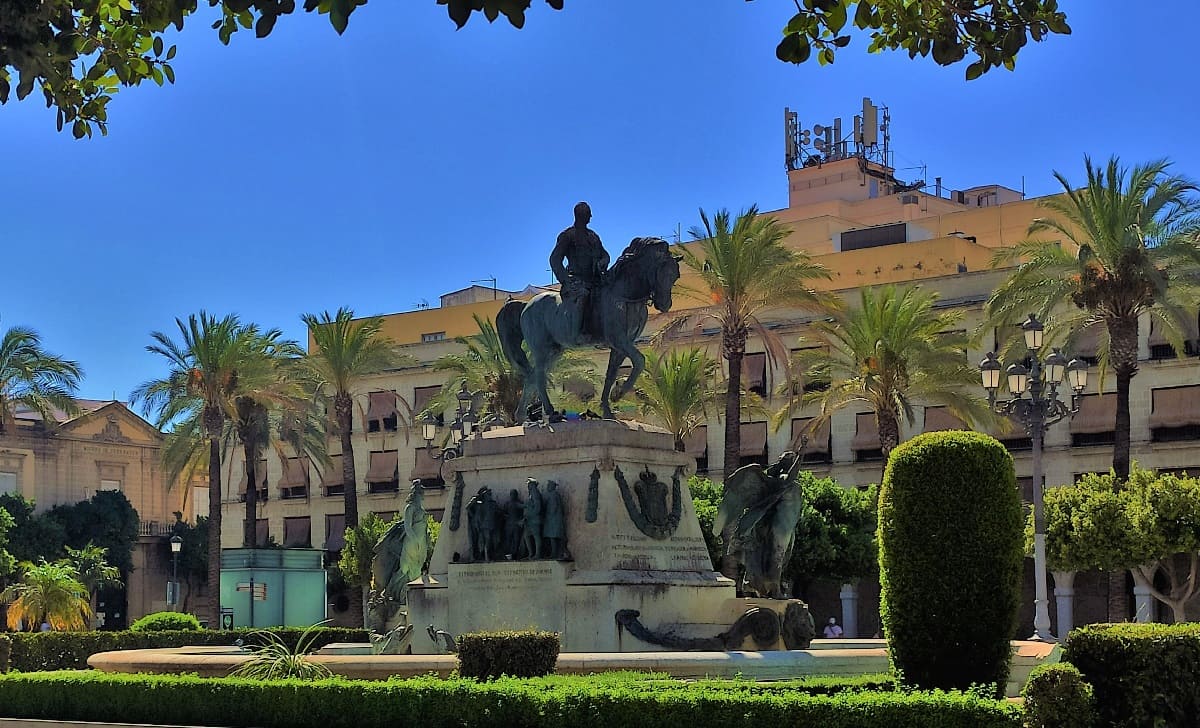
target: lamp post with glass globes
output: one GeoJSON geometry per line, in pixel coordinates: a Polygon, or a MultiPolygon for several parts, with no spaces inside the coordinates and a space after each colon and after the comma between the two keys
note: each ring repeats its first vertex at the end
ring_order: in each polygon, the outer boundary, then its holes
{"type": "Polygon", "coordinates": [[[997,413],[1019,422],[1029,435],[1032,443],[1035,583],[1035,608],[1033,640],[1053,642],[1048,609],[1046,549],[1046,528],[1043,498],[1043,473],[1042,460],[1043,438],[1048,427],[1078,412],[1078,399],[1087,382],[1087,364],[1076,358],[1070,361],[1056,348],[1041,362],[1038,357],[1043,344],[1044,325],[1032,313],[1021,325],[1031,364],[1030,370],[1020,364],[1010,365],[1006,371],[1010,400],[998,401],[996,395],[999,385],[1001,365],[992,351],[980,363],[982,384],[988,394],[989,406],[997,413]],[[1065,374],[1072,392],[1069,404],[1059,399],[1058,388],[1065,374]],[[1029,398],[1023,396],[1028,389],[1029,398]]]}
{"type": "Polygon", "coordinates": [[[178,562],[179,557],[182,547],[182,538],[177,534],[169,539],[170,546],[172,554],[173,566],[172,579],[170,591],[170,605],[177,610],[179,599],[178,562]]]}
{"type": "Polygon", "coordinates": [[[474,394],[467,389],[466,381],[464,379],[456,396],[457,402],[456,417],[450,427],[450,438],[448,446],[441,448],[440,452],[434,455],[432,444],[437,435],[438,425],[437,419],[428,413],[421,419],[422,437],[426,443],[426,448],[430,456],[441,463],[447,460],[453,460],[462,454],[462,442],[472,436],[476,431],[478,420],[474,412],[474,394]]]}

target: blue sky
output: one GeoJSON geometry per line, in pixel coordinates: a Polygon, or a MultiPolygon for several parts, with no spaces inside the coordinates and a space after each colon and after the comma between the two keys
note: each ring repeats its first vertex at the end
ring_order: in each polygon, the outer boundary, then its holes
{"type": "Polygon", "coordinates": [[[790,105],[808,124],[841,115],[848,122],[866,95],[891,107],[898,177],[940,176],[951,189],[996,182],[1037,195],[1055,191],[1052,169],[1080,178],[1084,154],[1138,161],[1169,155],[1182,172],[1200,177],[1200,150],[1193,139],[1198,98],[1191,57],[1197,11],[1192,0],[1156,2],[1155,17],[1174,20],[1141,27],[1118,0],[1061,0],[1075,34],[1025,48],[1014,72],[994,71],[968,84],[961,66],[943,68],[899,54],[868,55],[859,36],[831,67],[785,65],[772,52],[793,4],[779,0],[603,0],[569,0],[561,13],[535,1],[522,31],[478,17],[458,32],[434,0],[375,1],[355,12],[345,36],[337,37],[324,18],[305,14],[281,20],[268,40],[241,33],[225,48],[201,17],[178,36],[177,85],[123,90],[110,106],[111,134],[80,142],[54,131],[53,114],[33,99],[0,107],[3,285],[0,289],[0,328],[24,323],[41,331],[48,349],[80,361],[87,373],[82,396],[123,399],[140,381],[162,374],[161,362],[143,350],[153,329],[174,331],[173,319],[200,310],[232,313],[303,339],[299,315],[348,304],[361,314],[403,311],[478,279],[497,277],[502,288],[549,281],[545,257],[578,199],[592,203],[596,231],[615,254],[635,235],[669,235],[698,223],[698,208],[784,207],[782,108],[790,105]]]}

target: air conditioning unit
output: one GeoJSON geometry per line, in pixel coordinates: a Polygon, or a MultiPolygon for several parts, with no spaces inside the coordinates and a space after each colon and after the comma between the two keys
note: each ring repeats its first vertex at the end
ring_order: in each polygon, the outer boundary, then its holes
{"type": "Polygon", "coordinates": [[[901,196],[901,203],[904,205],[919,204],[919,195],[913,194],[905,194],[901,196]]]}

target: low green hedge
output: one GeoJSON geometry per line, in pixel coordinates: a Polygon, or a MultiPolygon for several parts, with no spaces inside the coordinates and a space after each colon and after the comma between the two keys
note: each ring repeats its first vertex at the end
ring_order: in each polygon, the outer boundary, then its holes
{"type": "Polygon", "coordinates": [[[1032,670],[1022,693],[1027,724],[1028,728],[1091,728],[1095,721],[1094,689],[1085,681],[1077,668],[1069,663],[1047,663],[1039,665],[1032,670]]]}
{"type": "Polygon", "coordinates": [[[560,649],[559,635],[553,632],[537,631],[468,632],[457,639],[457,651],[460,674],[464,677],[488,680],[505,675],[513,677],[536,677],[553,674],[560,649]]]}
{"type": "Polygon", "coordinates": [[[1200,623],[1173,624],[1145,624],[1092,625],[1073,630],[1066,641],[1063,660],[1076,666],[1094,690],[1098,720],[1105,726],[1161,726],[1167,728],[1196,726],[1200,708],[1200,623]]]}
{"type": "Polygon", "coordinates": [[[651,680],[640,688],[637,681],[594,680],[589,677],[534,679],[503,678],[487,682],[463,679],[420,678],[377,682],[334,679],[306,682],[298,680],[260,681],[233,678],[207,679],[190,676],[108,674],[75,672],[0,675],[0,716],[7,717],[167,724],[280,727],[353,728],[410,721],[427,728],[470,728],[592,726],[720,728],[783,726],[796,728],[1021,728],[1020,710],[1012,704],[963,693],[848,692],[832,696],[810,695],[795,691],[757,691],[743,689],[736,681],[727,681],[728,691],[681,681],[651,680]]]}
{"type": "MultiPolygon", "coordinates": [[[[28,672],[87,668],[87,658],[96,653],[119,650],[195,646],[234,645],[238,639],[250,643],[256,641],[253,629],[244,628],[233,630],[168,631],[150,632],[117,631],[12,633],[11,669],[28,672]]],[[[334,642],[369,642],[366,630],[359,629],[315,627],[315,648],[334,642]]],[[[305,630],[292,627],[279,627],[268,630],[279,635],[292,648],[305,630]]]]}
{"type": "Polygon", "coordinates": [[[144,616],[136,620],[128,629],[133,632],[164,631],[180,631],[184,630],[197,631],[201,629],[199,621],[193,614],[179,612],[156,612],[144,616]]]}

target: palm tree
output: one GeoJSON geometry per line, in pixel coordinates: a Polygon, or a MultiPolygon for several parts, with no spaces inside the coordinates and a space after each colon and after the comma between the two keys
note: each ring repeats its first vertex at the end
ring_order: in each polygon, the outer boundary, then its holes
{"type": "Polygon", "coordinates": [[[36,412],[48,423],[54,422],[56,410],[75,415],[78,409],[72,397],[82,377],[82,371],[78,363],[47,353],[42,347],[39,335],[30,328],[14,327],[7,330],[0,342],[0,434],[4,433],[12,426],[17,406],[22,406],[36,412]]]}
{"type": "Polygon", "coordinates": [[[1030,239],[996,254],[993,264],[1020,262],[1012,275],[993,293],[987,305],[989,317],[995,325],[1012,324],[1033,310],[1047,321],[1052,310],[1071,307],[1075,310],[1052,321],[1050,335],[1066,332],[1070,344],[1084,328],[1096,324],[1101,331],[1100,358],[1101,374],[1111,365],[1116,377],[1116,408],[1113,470],[1122,481],[1128,478],[1130,466],[1129,385],[1137,370],[1139,316],[1146,312],[1162,328],[1178,351],[1182,351],[1181,331],[1194,325],[1200,294],[1196,276],[1200,276],[1200,227],[1195,182],[1168,173],[1169,161],[1159,160],[1127,169],[1113,156],[1103,169],[1085,157],[1087,185],[1075,190],[1062,174],[1054,173],[1065,192],[1041,203],[1051,214],[1034,220],[1028,234],[1050,233],[1063,240],[1030,239]]]}
{"type": "Polygon", "coordinates": [[[807,380],[829,383],[827,388],[806,392],[792,383],[785,385],[787,393],[795,392],[777,416],[777,427],[799,407],[816,404],[820,409],[815,422],[829,419],[837,410],[862,401],[874,409],[884,461],[900,441],[900,423],[914,421],[913,403],[918,400],[944,405],[965,422],[993,422],[985,401],[969,393],[977,384],[978,372],[966,362],[967,334],[957,332],[963,315],[961,310],[935,311],[938,294],[915,286],[903,289],[887,286],[861,289],[861,306],[837,313],[831,321],[821,321],[811,324],[812,337],[820,346],[798,351],[793,371],[803,372],[807,380]]]}
{"type": "Polygon", "coordinates": [[[243,546],[253,549],[257,544],[258,483],[263,474],[257,472],[260,454],[271,442],[270,414],[272,410],[302,411],[309,402],[301,380],[295,376],[298,372],[297,368],[289,365],[303,354],[297,343],[282,339],[282,332],[276,328],[261,333],[256,331],[250,345],[250,352],[239,372],[238,391],[232,403],[234,432],[243,449],[247,482],[243,539],[243,546]]]}
{"type": "Polygon", "coordinates": [[[240,371],[252,357],[254,341],[258,333],[256,328],[243,326],[234,314],[219,318],[202,311],[186,320],[175,319],[182,339],[177,343],[162,331],[150,334],[156,343],[145,348],[168,359],[170,369],[166,377],[140,384],[131,395],[131,402],[143,401],[145,413],[157,412],[156,425],[161,430],[174,423],[190,427],[193,438],[201,432],[208,443],[209,508],[208,513],[208,593],[207,616],[210,625],[219,624],[220,616],[220,572],[222,503],[222,444],[230,418],[229,405],[238,392],[240,371]]]}
{"type": "Polygon", "coordinates": [[[71,567],[77,575],[79,581],[85,588],[89,596],[89,604],[94,612],[98,591],[103,588],[119,588],[123,583],[119,569],[107,562],[107,549],[90,543],[79,549],[66,547],[67,557],[61,561],[71,567]]]}
{"type": "MultiPolygon", "coordinates": [[[[456,386],[465,381],[468,390],[480,394],[483,400],[483,420],[499,425],[513,425],[517,420],[518,414],[516,410],[522,398],[523,388],[523,377],[503,353],[498,335],[492,320],[472,314],[480,333],[469,336],[459,336],[454,339],[465,350],[440,356],[433,364],[434,370],[449,372],[448,384],[429,403],[425,410],[429,413],[440,413],[455,408],[456,386]]],[[[570,377],[595,384],[593,362],[577,352],[567,350],[557,359],[550,375],[555,378],[570,377]]]]}
{"type": "Polygon", "coordinates": [[[48,623],[53,630],[85,630],[93,614],[87,590],[71,566],[64,563],[42,563],[36,565],[28,565],[19,582],[7,588],[0,595],[0,601],[8,606],[7,624],[10,629],[19,630],[23,625],[31,631],[37,629],[43,623],[48,623]]]}
{"type": "Polygon", "coordinates": [[[684,452],[684,442],[689,434],[708,420],[711,411],[715,410],[723,392],[714,385],[719,373],[719,363],[699,348],[669,350],[665,353],[647,352],[645,370],[637,385],[641,413],[655,417],[673,434],[675,450],[684,452]]]}
{"type": "MultiPolygon", "coordinates": [[[[733,218],[727,210],[720,210],[711,219],[700,210],[702,225],[688,231],[696,243],[681,247],[684,262],[700,279],[704,291],[687,292],[706,306],[699,317],[713,319],[721,325],[722,355],[729,367],[725,400],[725,441],[724,468],[727,476],[739,466],[742,361],[748,336],[755,335],[762,340],[771,363],[786,362],[785,348],[777,335],[764,325],[759,316],[767,309],[787,307],[836,310],[836,297],[809,288],[809,280],[830,278],[828,270],[804,253],[787,247],[783,242],[789,234],[789,229],[772,217],[759,215],[755,206],[733,218]]],[[[659,333],[661,338],[696,320],[695,310],[676,315],[659,333]]]]}

